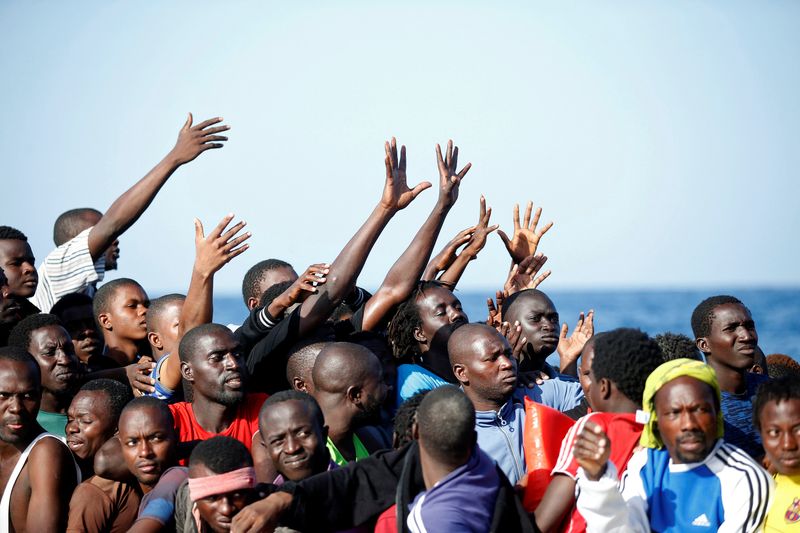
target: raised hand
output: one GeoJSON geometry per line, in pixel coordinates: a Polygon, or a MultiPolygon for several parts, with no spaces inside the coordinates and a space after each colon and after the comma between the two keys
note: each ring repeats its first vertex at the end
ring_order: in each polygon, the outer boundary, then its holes
{"type": "Polygon", "coordinates": [[[451,266],[458,256],[457,252],[460,247],[469,241],[477,227],[473,226],[461,231],[449,242],[445,246],[437,255],[430,260],[426,268],[422,277],[423,280],[432,280],[441,272],[446,270],[451,266]]]}
{"type": "Polygon", "coordinates": [[[488,235],[498,229],[498,225],[488,226],[492,211],[491,208],[486,209],[486,202],[484,196],[480,196],[480,202],[479,221],[469,242],[462,252],[468,254],[471,260],[477,258],[478,253],[482,250],[486,243],[488,235]]]}
{"type": "Polygon", "coordinates": [[[547,257],[540,253],[527,257],[519,264],[514,264],[504,285],[505,296],[509,296],[517,292],[528,289],[535,289],[552,273],[549,269],[537,277],[539,271],[547,260],[547,257]]]}
{"type": "Polygon", "coordinates": [[[380,204],[385,209],[392,212],[401,210],[408,206],[422,191],[433,186],[430,182],[421,182],[412,189],[408,187],[406,175],[406,159],[405,146],[401,146],[399,160],[397,149],[396,140],[393,136],[391,141],[385,142],[385,153],[386,181],[380,204]]]}
{"type": "Polygon", "coordinates": [[[496,328],[508,341],[512,349],[512,353],[515,360],[519,362],[523,348],[527,342],[527,338],[522,335],[522,328],[517,320],[512,326],[509,322],[502,322],[500,326],[496,328]]]}
{"type": "Polygon", "coordinates": [[[181,129],[176,144],[167,157],[171,159],[177,166],[190,162],[203,152],[209,149],[217,149],[223,146],[222,141],[227,141],[228,137],[216,134],[230,129],[228,125],[213,126],[223,121],[222,116],[206,120],[193,126],[193,115],[189,113],[187,120],[181,129]]]}
{"type": "Polygon", "coordinates": [[[611,450],[611,444],[609,438],[603,431],[601,427],[588,420],[577,436],[574,445],[573,454],[577,462],[584,470],[590,480],[598,480],[605,473],[611,450]]]}
{"type": "Polygon", "coordinates": [[[576,375],[577,371],[576,364],[584,346],[594,333],[593,321],[594,315],[594,311],[590,310],[586,317],[582,311],[576,325],[571,335],[567,338],[568,328],[567,323],[563,323],[561,329],[557,349],[560,360],[560,372],[576,375]]]}
{"type": "Polygon", "coordinates": [[[457,172],[458,148],[453,146],[453,140],[448,140],[446,155],[443,159],[440,145],[436,143],[436,150],[438,167],[440,178],[440,184],[439,201],[442,206],[449,208],[457,201],[460,183],[471,167],[471,163],[467,163],[462,170],[457,172]]]}
{"type": "Polygon", "coordinates": [[[491,298],[487,298],[487,304],[488,312],[487,325],[497,328],[503,324],[502,317],[502,307],[504,299],[506,296],[503,291],[496,291],[495,300],[491,298]]]}
{"type": "Polygon", "coordinates": [[[325,263],[310,265],[303,274],[296,279],[286,290],[273,300],[268,309],[271,316],[276,317],[280,316],[284,311],[296,303],[302,303],[308,296],[319,293],[318,286],[324,284],[327,280],[326,276],[329,272],[330,265],[325,263]]]}
{"type": "Polygon", "coordinates": [[[195,239],[196,249],[195,270],[205,276],[211,276],[231,260],[245,251],[249,248],[249,244],[241,244],[253,235],[249,232],[237,236],[240,230],[245,226],[247,222],[241,221],[226,230],[234,215],[230,214],[224,217],[217,226],[209,235],[205,237],[202,223],[199,219],[195,219],[195,239]]]}
{"type": "Polygon", "coordinates": [[[519,204],[515,204],[513,215],[514,229],[513,237],[509,238],[506,233],[501,230],[498,233],[505,245],[514,263],[521,263],[524,258],[534,254],[536,251],[541,237],[553,226],[553,222],[546,223],[540,230],[536,230],[541,214],[541,207],[537,208],[531,221],[531,216],[533,205],[530,201],[527,204],[524,219],[522,224],[520,224],[519,210],[519,204]]]}
{"type": "Polygon", "coordinates": [[[138,362],[125,367],[126,376],[135,396],[140,396],[150,394],[155,392],[155,380],[149,376],[156,364],[149,356],[142,356],[138,362]]]}

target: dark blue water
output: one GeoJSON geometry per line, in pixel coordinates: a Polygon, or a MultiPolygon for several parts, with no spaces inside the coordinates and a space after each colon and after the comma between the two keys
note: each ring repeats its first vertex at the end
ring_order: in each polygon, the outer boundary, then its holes
{"type": "MultiPolygon", "coordinates": [[[[755,320],[759,337],[759,343],[765,354],[784,353],[800,359],[800,288],[785,289],[755,289],[730,292],[710,290],[655,290],[547,291],[559,311],[562,322],[566,321],[572,329],[580,311],[595,310],[595,329],[599,331],[622,327],[637,327],[652,335],[668,331],[683,333],[692,337],[690,319],[693,309],[702,299],[715,294],[733,294],[749,307],[755,320]]],[[[245,309],[241,297],[229,296],[215,297],[215,321],[223,323],[240,323],[245,315],[245,309]]],[[[456,291],[471,321],[485,320],[487,314],[485,301],[489,293],[456,291]]]]}

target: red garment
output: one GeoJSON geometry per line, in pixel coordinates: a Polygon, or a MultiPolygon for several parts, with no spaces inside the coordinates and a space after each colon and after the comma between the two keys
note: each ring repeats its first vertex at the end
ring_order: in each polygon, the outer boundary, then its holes
{"type": "MultiPolygon", "coordinates": [[[[610,439],[611,447],[610,459],[616,467],[620,476],[625,472],[629,459],[638,448],[640,436],[644,426],[636,421],[634,413],[617,413],[595,412],[587,415],[578,420],[563,440],[558,460],[552,472],[567,475],[576,480],[579,466],[573,455],[574,441],[588,420],[601,427],[610,439]]],[[[574,505],[570,517],[566,520],[563,531],[572,533],[586,531],[586,522],[574,505]]]]}
{"type": "Polygon", "coordinates": [[[397,533],[397,528],[396,503],[384,511],[378,518],[374,529],[374,533],[397,533]]]}
{"type": "Polygon", "coordinates": [[[208,432],[199,425],[194,415],[192,403],[180,402],[168,405],[174,418],[175,428],[181,442],[202,441],[218,435],[233,437],[244,444],[251,453],[252,437],[258,430],[258,417],[261,406],[268,396],[263,393],[252,393],[246,395],[244,401],[239,405],[234,421],[223,432],[217,433],[208,432]]]}

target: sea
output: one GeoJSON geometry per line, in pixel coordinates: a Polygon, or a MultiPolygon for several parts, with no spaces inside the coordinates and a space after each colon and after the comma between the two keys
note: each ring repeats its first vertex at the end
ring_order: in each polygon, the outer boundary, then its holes
{"type": "MultiPolygon", "coordinates": [[[[760,346],[765,354],[784,353],[800,361],[800,288],[770,288],[727,291],[710,289],[664,290],[547,290],[548,294],[556,305],[562,323],[566,322],[572,331],[581,311],[587,312],[592,308],[595,312],[595,331],[602,331],[622,327],[636,327],[652,335],[669,331],[692,336],[690,321],[691,314],[696,305],[706,297],[717,294],[733,294],[748,306],[756,323],[760,346]]],[[[246,315],[246,309],[240,295],[219,295],[214,298],[214,321],[226,324],[240,324],[246,315]]],[[[487,316],[486,297],[495,294],[491,291],[457,291],[456,292],[470,321],[485,321],[487,316]]]]}

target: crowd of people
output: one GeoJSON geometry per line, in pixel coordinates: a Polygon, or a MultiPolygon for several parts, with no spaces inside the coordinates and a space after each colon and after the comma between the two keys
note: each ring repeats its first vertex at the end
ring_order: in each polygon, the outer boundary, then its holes
{"type": "Polygon", "coordinates": [[[562,323],[555,303],[538,287],[550,274],[537,247],[553,223],[540,225],[541,209],[515,207],[513,232],[498,230],[482,197],[477,224],[458,233],[436,256],[433,248],[471,164],[459,168],[457,146],[435,147],[439,183],[407,184],[405,148],[393,139],[385,144],[385,183],[374,209],[332,262],[309,265],[300,275],[286,259],[262,259],[247,270],[242,283],[242,324],[213,323],[214,274],[248,249],[249,233],[228,214],[209,232],[195,220],[196,255],[186,294],[167,294],[151,301],[145,288],[128,276],[103,283],[106,271],[117,269],[120,236],[138,220],[177,169],[227,141],[221,117],[194,124],[190,114],[171,152],[103,212],[88,208],[66,210],[53,224],[54,249],[37,265],[23,228],[0,226],[0,531],[139,532],[372,531],[376,532],[689,531],[800,531],[800,366],[786,354],[763,355],[751,311],[735,296],[711,295],[686,316],[695,338],[669,332],[652,337],[633,327],[596,332],[593,311],[581,314],[572,330],[562,323]],[[362,267],[387,224],[427,188],[439,189],[435,205],[374,294],[356,284],[362,267]],[[463,272],[496,230],[509,254],[510,267],[492,282],[503,287],[487,300],[487,318],[467,317],[455,291],[463,272]]]}

